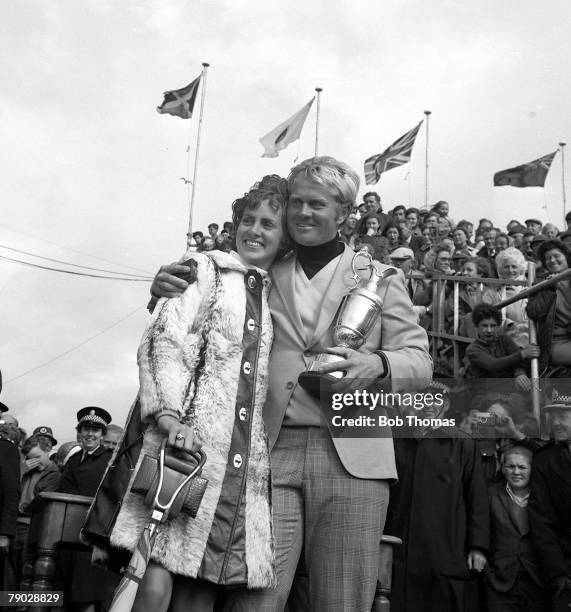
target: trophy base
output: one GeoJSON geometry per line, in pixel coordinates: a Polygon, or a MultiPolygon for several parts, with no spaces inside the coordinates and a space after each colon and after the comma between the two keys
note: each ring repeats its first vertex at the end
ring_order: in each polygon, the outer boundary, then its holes
{"type": "Polygon", "coordinates": [[[333,393],[331,387],[346,374],[342,371],[338,371],[326,374],[323,374],[318,371],[320,364],[327,363],[333,363],[337,361],[343,361],[342,357],[332,354],[324,353],[318,355],[316,359],[312,362],[307,370],[299,375],[298,380],[299,384],[303,388],[315,398],[326,398],[333,393]]]}

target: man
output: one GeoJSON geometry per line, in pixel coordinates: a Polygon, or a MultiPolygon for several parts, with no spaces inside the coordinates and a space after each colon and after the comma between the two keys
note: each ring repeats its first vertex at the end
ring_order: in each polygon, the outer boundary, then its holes
{"type": "MultiPolygon", "coordinates": [[[[289,193],[287,224],[296,249],[293,254],[272,268],[272,291],[269,299],[274,325],[274,342],[270,361],[268,394],[263,415],[272,451],[273,513],[276,544],[277,588],[245,594],[233,608],[244,610],[283,610],[303,547],[309,580],[309,609],[314,610],[370,611],[374,598],[378,572],[378,548],[388,504],[388,481],[396,477],[392,441],[386,437],[364,438],[333,438],[323,426],[319,403],[297,383],[298,375],[305,371],[317,354],[327,350],[345,359],[322,367],[320,372],[345,371],[347,375],[337,383],[336,392],[353,389],[360,380],[382,379],[394,391],[399,391],[413,379],[423,388],[432,374],[426,332],[418,326],[400,274],[391,278],[381,290],[384,296],[383,312],[362,348],[358,350],[333,348],[333,321],[341,300],[353,284],[351,267],[354,252],[338,241],[337,228],[344,222],[357,195],[359,180],[357,174],[345,164],[328,157],[316,157],[295,166],[288,179],[289,193]]],[[[162,268],[153,285],[154,294],[177,295],[176,287],[184,289],[187,285],[167,272],[188,272],[187,267],[169,266],[162,268]]]]}
{"type": "Polygon", "coordinates": [[[213,222],[208,225],[208,230],[210,238],[211,238],[214,242],[218,234],[219,225],[218,224],[213,222]]]}
{"type": "MultiPolygon", "coordinates": [[[[363,203],[367,208],[366,212],[361,212],[361,217],[365,217],[368,212],[372,212],[377,214],[379,219],[379,227],[377,231],[380,235],[384,229],[391,221],[391,219],[389,215],[383,212],[380,195],[376,192],[373,191],[363,194],[363,203]]],[[[358,210],[361,211],[361,205],[358,210]]]]}
{"type": "Polygon", "coordinates": [[[556,443],[548,446],[538,452],[534,460],[531,478],[531,492],[529,502],[529,517],[531,534],[536,547],[546,582],[550,588],[555,612],[567,610],[571,607],[571,395],[558,395],[554,390],[552,402],[543,408],[543,413],[549,415],[551,420],[551,429],[556,443]]]}
{"type": "Polygon", "coordinates": [[[18,588],[18,585],[14,583],[14,578],[11,574],[12,542],[16,534],[17,527],[18,505],[20,494],[20,456],[11,431],[14,427],[5,423],[4,413],[8,411],[8,407],[0,401],[0,415],[1,419],[0,430],[0,589],[4,590],[18,588]]]}
{"type": "Polygon", "coordinates": [[[527,228],[527,230],[536,236],[541,233],[542,223],[539,219],[530,218],[525,220],[525,224],[527,228]]]}
{"type": "Polygon", "coordinates": [[[102,440],[102,444],[107,448],[113,452],[116,448],[123,433],[123,428],[117,425],[113,424],[109,424],[106,432],[102,440]]]}

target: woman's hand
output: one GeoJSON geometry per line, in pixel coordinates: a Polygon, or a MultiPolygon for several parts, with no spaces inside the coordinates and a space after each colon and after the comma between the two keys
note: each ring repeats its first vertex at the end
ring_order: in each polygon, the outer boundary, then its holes
{"type": "Polygon", "coordinates": [[[160,431],[168,437],[167,443],[171,447],[189,452],[193,452],[199,450],[201,446],[191,427],[182,423],[174,417],[169,415],[162,415],[157,420],[157,425],[160,431]]]}

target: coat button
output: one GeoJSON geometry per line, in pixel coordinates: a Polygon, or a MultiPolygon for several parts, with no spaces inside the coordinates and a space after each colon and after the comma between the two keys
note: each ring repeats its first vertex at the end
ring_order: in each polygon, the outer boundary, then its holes
{"type": "Polygon", "coordinates": [[[293,389],[295,385],[294,382],[291,381],[287,383],[286,386],[287,389],[293,389]]]}
{"type": "Polygon", "coordinates": [[[257,281],[256,283],[256,278],[253,276],[248,276],[247,283],[249,289],[253,289],[256,287],[257,281]]]}
{"type": "Polygon", "coordinates": [[[242,465],[243,460],[240,454],[235,454],[233,458],[233,464],[235,468],[239,469],[242,465]]]}
{"type": "Polygon", "coordinates": [[[254,319],[250,318],[247,322],[247,328],[249,332],[253,332],[255,329],[256,325],[254,319]]]}
{"type": "Polygon", "coordinates": [[[248,413],[246,408],[245,407],[241,407],[239,410],[239,419],[242,421],[246,421],[248,417],[248,413]]]}
{"type": "Polygon", "coordinates": [[[249,375],[251,372],[251,366],[250,362],[246,361],[243,365],[243,370],[244,374],[249,375]]]}

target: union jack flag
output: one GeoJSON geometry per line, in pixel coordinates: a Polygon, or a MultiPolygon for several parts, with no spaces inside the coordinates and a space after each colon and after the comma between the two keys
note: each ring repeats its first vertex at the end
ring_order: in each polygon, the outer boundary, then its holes
{"type": "Polygon", "coordinates": [[[365,161],[364,166],[365,179],[367,184],[374,184],[378,182],[382,173],[409,162],[416,137],[423,121],[420,121],[418,125],[398,139],[382,153],[372,156],[365,161]]]}

